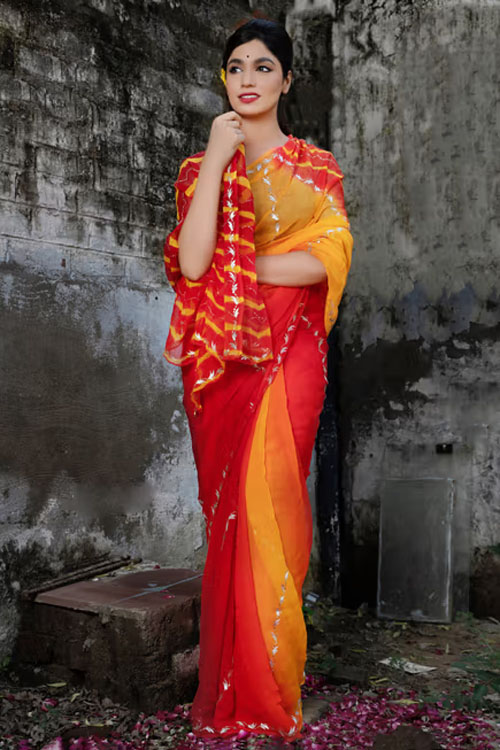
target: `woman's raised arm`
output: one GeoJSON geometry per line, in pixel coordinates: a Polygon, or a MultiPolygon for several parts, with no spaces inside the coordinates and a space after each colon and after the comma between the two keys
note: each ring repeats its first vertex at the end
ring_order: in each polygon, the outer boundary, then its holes
{"type": "Polygon", "coordinates": [[[182,275],[193,281],[200,279],[210,266],[216,246],[217,234],[217,221],[221,184],[224,169],[234,154],[238,146],[245,138],[241,129],[241,117],[235,112],[231,111],[215,118],[212,124],[209,141],[201,164],[192,200],[178,238],[179,247],[178,258],[182,275]]]}

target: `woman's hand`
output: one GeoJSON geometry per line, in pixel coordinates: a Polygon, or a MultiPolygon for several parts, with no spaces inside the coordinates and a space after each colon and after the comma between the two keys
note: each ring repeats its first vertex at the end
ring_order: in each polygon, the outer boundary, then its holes
{"type": "Polygon", "coordinates": [[[214,118],[211,128],[204,159],[217,166],[223,170],[232,158],[238,147],[244,140],[244,134],[241,128],[242,120],[241,116],[234,111],[230,111],[214,118]]]}

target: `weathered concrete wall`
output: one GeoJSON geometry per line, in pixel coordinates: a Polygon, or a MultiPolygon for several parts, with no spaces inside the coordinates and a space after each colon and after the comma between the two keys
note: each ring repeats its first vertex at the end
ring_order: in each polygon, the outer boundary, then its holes
{"type": "Polygon", "coordinates": [[[345,518],[343,594],[346,602],[375,601],[380,481],[387,476],[455,476],[462,515],[470,514],[469,545],[476,554],[500,540],[500,422],[498,376],[500,365],[500,318],[499,295],[500,250],[500,140],[499,136],[500,2],[433,0],[376,3],[371,0],[339,0],[332,4],[334,68],[333,76],[332,149],[346,172],[346,198],[355,237],[355,254],[343,310],[338,353],[345,518]],[[452,458],[434,451],[437,443],[454,443],[452,458]]]}
{"type": "MultiPolygon", "coordinates": [[[[201,566],[206,550],[188,434],[180,402],[180,374],[161,359],[173,298],[164,280],[161,258],[163,239],[174,222],[173,183],[182,157],[204,146],[211,118],[223,110],[218,70],[225,31],[257,4],[251,1],[208,3],[147,0],[85,0],[76,5],[50,0],[40,3],[0,0],[0,347],[0,483],[0,652],[8,652],[16,627],[15,597],[21,587],[107,551],[151,557],[170,565],[201,566]]],[[[342,421],[344,523],[344,597],[354,602],[374,599],[380,478],[414,464],[424,471],[455,472],[462,500],[470,500],[472,549],[483,550],[498,541],[499,423],[496,375],[499,363],[498,251],[498,44],[500,2],[389,2],[319,0],[290,3],[269,1],[258,6],[290,26],[297,55],[296,90],[290,98],[292,132],[332,149],[346,173],[346,197],[356,239],[354,263],[345,300],[337,360],[342,421]],[[460,460],[447,467],[433,446],[452,441],[460,460]],[[328,39],[333,18],[333,64],[328,39]]]]}
{"type": "MultiPolygon", "coordinates": [[[[203,521],[197,501],[197,484],[181,399],[179,372],[162,358],[173,298],[163,274],[162,244],[175,219],[173,183],[182,157],[204,147],[212,118],[223,110],[222,85],[217,79],[226,31],[250,12],[253,3],[222,1],[215,5],[188,0],[85,0],[81,2],[0,0],[0,302],[1,318],[0,399],[0,661],[12,644],[17,620],[15,601],[19,589],[106,552],[140,555],[173,566],[202,567],[205,553],[203,521]]],[[[277,17],[284,3],[277,3],[271,4],[277,17]]]]}

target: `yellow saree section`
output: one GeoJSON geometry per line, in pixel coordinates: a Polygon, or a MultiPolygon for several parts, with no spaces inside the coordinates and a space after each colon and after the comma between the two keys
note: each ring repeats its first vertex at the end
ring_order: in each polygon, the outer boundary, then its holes
{"type": "MultiPolygon", "coordinates": [[[[286,380],[280,353],[275,352],[277,367],[260,403],[250,443],[244,490],[251,562],[258,616],[270,667],[281,698],[281,706],[291,723],[285,735],[298,736],[302,726],[301,686],[304,682],[307,644],[307,635],[302,609],[302,588],[309,564],[312,539],[312,513],[305,481],[304,469],[298,451],[286,388],[299,386],[286,380]]],[[[289,151],[295,151],[296,139],[291,138],[283,148],[274,150],[246,169],[254,198],[256,254],[278,254],[299,250],[310,252],[324,264],[327,276],[323,313],[324,331],[317,331],[319,347],[335,321],[351,260],[352,240],[343,201],[342,174],[331,154],[311,146],[299,148],[299,159],[288,160],[289,151]]],[[[314,377],[309,386],[323,388],[314,377]]],[[[266,287],[261,288],[266,300],[266,287]]],[[[311,431],[310,444],[315,441],[311,431]]],[[[287,356],[287,346],[282,357],[287,356]]]]}
{"type": "Polygon", "coordinates": [[[308,569],[312,537],[312,515],[302,470],[299,464],[292,429],[288,415],[283,368],[280,368],[275,378],[266,391],[259,408],[249,457],[245,488],[249,540],[257,608],[270,666],[280,693],[282,706],[292,721],[291,730],[299,731],[302,725],[300,686],[304,681],[307,639],[302,609],[302,585],[308,569]]]}
{"type": "Polygon", "coordinates": [[[301,141],[303,147],[298,149],[297,158],[288,158],[292,153],[295,157],[297,139],[291,137],[286,145],[246,168],[253,195],[256,221],[255,232],[255,249],[257,255],[274,255],[299,250],[310,252],[322,262],[327,273],[328,289],[324,312],[325,334],[329,333],[337,317],[339,303],[342,296],[351,262],[353,241],[344,204],[343,175],[331,153],[301,141]]]}

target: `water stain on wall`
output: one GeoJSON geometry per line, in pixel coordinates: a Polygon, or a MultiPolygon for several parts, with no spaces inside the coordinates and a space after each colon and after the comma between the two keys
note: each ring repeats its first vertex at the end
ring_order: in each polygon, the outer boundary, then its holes
{"type": "MultiPolygon", "coordinates": [[[[126,512],[131,488],[143,484],[145,471],[161,444],[167,446],[178,439],[170,430],[171,415],[178,404],[174,395],[159,391],[153,372],[159,362],[148,363],[137,330],[120,323],[104,337],[92,314],[102,303],[102,290],[83,285],[73,291],[61,305],[61,288],[40,277],[28,277],[24,271],[22,277],[17,274],[8,299],[0,300],[2,323],[1,378],[4,404],[0,417],[0,468],[8,475],[27,480],[29,484],[27,516],[33,518],[42,511],[57,481],[65,477],[81,490],[77,498],[61,493],[68,504],[81,501],[87,515],[103,519],[117,512],[126,512]]],[[[8,497],[9,487],[4,486],[4,497],[8,497]]]]}

